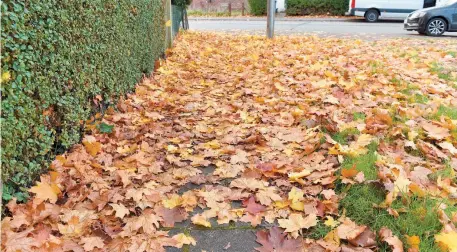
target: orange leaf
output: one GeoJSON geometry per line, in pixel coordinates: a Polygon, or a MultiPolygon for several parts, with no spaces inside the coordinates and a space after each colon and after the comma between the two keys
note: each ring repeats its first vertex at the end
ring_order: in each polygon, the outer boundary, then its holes
{"type": "Polygon", "coordinates": [[[28,191],[36,194],[36,198],[40,199],[44,201],[49,199],[50,203],[55,203],[57,200],[57,196],[60,192],[60,189],[55,184],[49,185],[48,183],[42,182],[37,182],[37,185],[32,188],[28,191]]]}
{"type": "Polygon", "coordinates": [[[341,171],[341,175],[346,178],[351,178],[357,175],[358,172],[354,164],[354,166],[348,169],[342,169],[341,171]]]}
{"type": "Polygon", "coordinates": [[[96,141],[95,137],[91,136],[86,136],[83,141],[82,141],[85,147],[87,152],[92,156],[95,157],[97,154],[101,149],[101,143],[97,142],[96,141]]]}

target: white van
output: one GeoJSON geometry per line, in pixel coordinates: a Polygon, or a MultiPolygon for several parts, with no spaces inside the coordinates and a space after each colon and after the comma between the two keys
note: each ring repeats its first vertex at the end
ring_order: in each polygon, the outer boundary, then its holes
{"type": "Polygon", "coordinates": [[[379,18],[398,19],[403,19],[407,17],[410,13],[419,9],[437,6],[447,1],[445,0],[349,0],[349,10],[346,14],[348,15],[365,17],[368,22],[376,22],[379,18]]]}

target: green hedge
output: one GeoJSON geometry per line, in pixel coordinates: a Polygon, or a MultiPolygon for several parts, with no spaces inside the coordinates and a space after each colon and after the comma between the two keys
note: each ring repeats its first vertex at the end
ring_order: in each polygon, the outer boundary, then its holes
{"type": "Polygon", "coordinates": [[[267,0],[248,0],[249,5],[250,9],[250,13],[255,16],[266,15],[267,11],[267,0]]]}
{"type": "Polygon", "coordinates": [[[287,15],[320,15],[324,14],[337,15],[344,15],[345,12],[348,11],[349,5],[349,0],[287,0],[287,7],[286,11],[287,15]]]}
{"type": "Polygon", "coordinates": [[[3,191],[2,198],[7,200],[14,196],[23,201],[27,196],[25,188],[31,185],[47,167],[55,154],[80,141],[81,133],[81,122],[98,110],[93,101],[98,94],[102,97],[104,105],[113,104],[119,97],[132,90],[144,73],[148,74],[153,70],[154,62],[164,51],[165,44],[163,0],[7,0],[1,2],[1,48],[2,80],[1,91],[2,99],[1,126],[2,148],[1,152],[3,191]]]}

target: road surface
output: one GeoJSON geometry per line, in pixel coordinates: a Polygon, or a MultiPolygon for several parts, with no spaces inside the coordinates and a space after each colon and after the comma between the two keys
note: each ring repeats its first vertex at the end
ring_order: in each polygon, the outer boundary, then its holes
{"type": "MultiPolygon", "coordinates": [[[[400,21],[392,21],[388,20],[375,23],[368,23],[363,20],[358,19],[348,20],[296,20],[279,20],[275,22],[275,34],[280,35],[301,34],[325,36],[336,37],[355,37],[375,39],[398,37],[424,38],[427,36],[421,36],[416,32],[411,32],[403,30],[403,23],[400,21]]],[[[220,20],[214,19],[205,20],[199,19],[189,19],[190,30],[205,31],[236,32],[245,32],[257,34],[265,34],[266,28],[266,20],[230,20],[224,19],[220,20]]],[[[444,37],[457,39],[457,33],[445,33],[444,37]]]]}

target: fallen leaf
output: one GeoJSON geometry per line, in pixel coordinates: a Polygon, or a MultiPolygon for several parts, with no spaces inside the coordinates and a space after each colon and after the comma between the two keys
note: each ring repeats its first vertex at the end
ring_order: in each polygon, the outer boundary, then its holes
{"type": "Polygon", "coordinates": [[[28,190],[30,191],[29,192],[35,193],[37,195],[35,197],[41,200],[46,201],[44,200],[49,200],[50,203],[56,203],[58,196],[59,193],[60,195],[60,190],[55,184],[51,185],[47,183],[43,182],[37,182],[37,185],[28,190]]]}
{"type": "Polygon", "coordinates": [[[178,248],[182,248],[184,244],[185,245],[191,245],[195,246],[196,245],[196,241],[193,237],[185,235],[186,234],[181,233],[173,236],[172,239],[176,240],[177,242],[176,247],[178,248]]]}
{"type": "Polygon", "coordinates": [[[85,237],[81,238],[81,242],[85,251],[93,251],[95,247],[96,248],[104,248],[104,243],[102,238],[94,236],[92,237],[85,237]]]}
{"type": "Polygon", "coordinates": [[[278,219],[278,224],[279,222],[280,227],[285,228],[285,232],[291,233],[291,237],[297,238],[298,236],[298,231],[301,231],[301,229],[307,229],[316,225],[317,225],[318,219],[317,221],[317,216],[314,214],[310,214],[305,218],[304,219],[302,214],[299,214],[294,213],[290,214],[288,219],[278,219]]]}
{"type": "Polygon", "coordinates": [[[393,235],[392,231],[389,229],[385,227],[384,227],[380,229],[379,234],[381,241],[383,241],[387,243],[391,246],[393,252],[403,252],[403,244],[402,242],[397,236],[393,235]]]}

